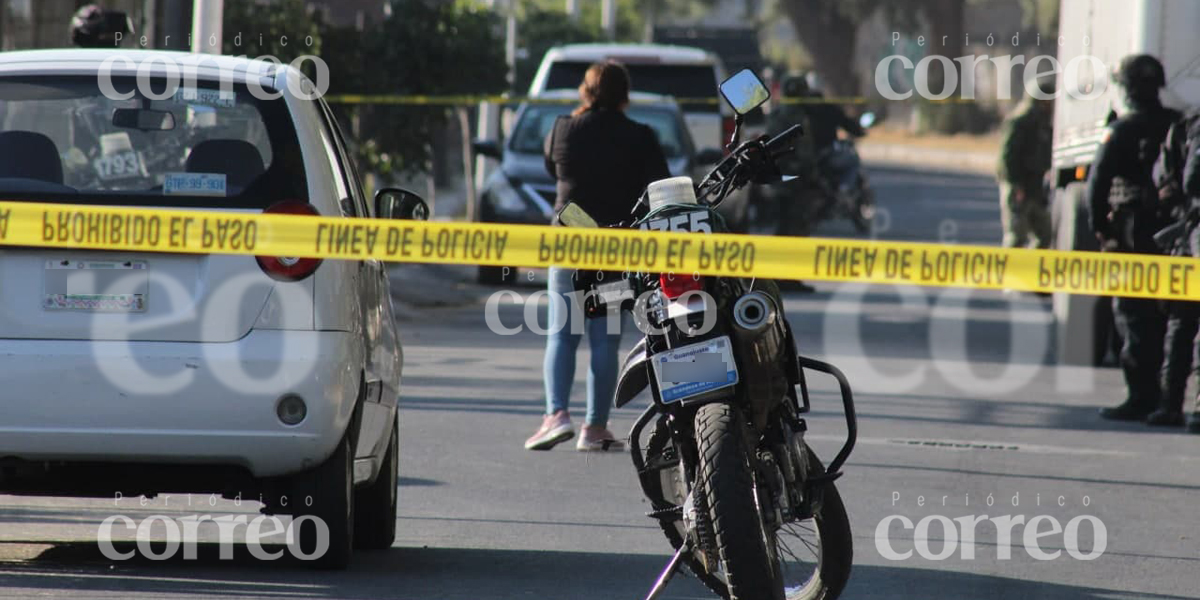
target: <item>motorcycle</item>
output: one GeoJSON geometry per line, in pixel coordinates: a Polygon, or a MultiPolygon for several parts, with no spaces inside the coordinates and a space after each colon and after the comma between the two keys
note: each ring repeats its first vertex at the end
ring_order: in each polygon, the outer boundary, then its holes
{"type": "MultiPolygon", "coordinates": [[[[646,597],[656,599],[684,564],[713,592],[730,600],[831,600],[837,598],[849,579],[853,544],[847,515],[835,483],[855,443],[857,429],[851,388],[845,376],[832,365],[797,354],[793,333],[784,315],[778,286],[769,280],[641,273],[610,279],[600,272],[578,271],[574,288],[583,293],[585,315],[598,317],[629,309],[647,334],[628,354],[621,369],[614,402],[620,408],[649,387],[653,401],[635,422],[629,436],[632,461],[655,518],[675,552],[646,597]],[[828,374],[838,382],[847,426],[847,440],[826,467],[805,441],[810,400],[806,375],[807,370],[828,374]]],[[[772,139],[762,137],[739,144],[742,116],[765,102],[769,92],[753,72],[745,69],[721,85],[722,93],[737,113],[729,154],[695,187],[686,176],[653,183],[642,196],[630,219],[615,226],[697,233],[724,232],[716,207],[732,192],[751,183],[767,184],[784,180],[774,160],[788,151],[801,131],[798,125],[772,139]]],[[[575,204],[568,204],[558,217],[567,226],[596,227],[596,222],[575,204]]]]}
{"type": "MultiPolygon", "coordinates": [[[[849,139],[839,139],[819,159],[821,172],[825,180],[822,189],[826,196],[826,219],[830,211],[851,221],[860,234],[869,234],[876,211],[874,193],[861,166],[861,160],[853,140],[849,139]]],[[[874,122],[873,113],[865,113],[861,122],[865,130],[874,122]]]]}
{"type": "MultiPolygon", "coordinates": [[[[759,190],[752,212],[753,229],[766,234],[807,236],[823,221],[834,219],[848,219],[860,234],[870,234],[877,210],[874,192],[865,173],[853,139],[839,139],[817,156],[812,179],[805,181],[798,181],[775,192],[759,190]],[[783,203],[792,203],[797,206],[784,206],[783,203]]],[[[859,122],[864,130],[874,125],[876,119],[874,113],[867,112],[862,115],[859,122]]]]}

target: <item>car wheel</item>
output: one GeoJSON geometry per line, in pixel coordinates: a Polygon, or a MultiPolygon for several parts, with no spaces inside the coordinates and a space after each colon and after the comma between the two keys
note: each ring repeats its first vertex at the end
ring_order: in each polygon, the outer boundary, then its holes
{"type": "Polygon", "coordinates": [[[398,474],[398,426],[393,418],[391,437],[380,466],[380,471],[375,481],[369,485],[356,491],[354,499],[355,527],[354,542],[356,548],[378,550],[390,548],[395,539],[397,518],[398,474]]]}
{"type": "Polygon", "coordinates": [[[300,552],[314,567],[324,569],[342,569],[347,566],[353,548],[354,520],[353,457],[351,428],[346,433],[331,456],[317,468],[295,475],[292,488],[293,527],[296,531],[300,552]]]}
{"type": "Polygon", "coordinates": [[[515,282],[517,275],[517,269],[513,267],[479,266],[478,268],[477,279],[479,283],[487,285],[507,285],[515,282]]]}

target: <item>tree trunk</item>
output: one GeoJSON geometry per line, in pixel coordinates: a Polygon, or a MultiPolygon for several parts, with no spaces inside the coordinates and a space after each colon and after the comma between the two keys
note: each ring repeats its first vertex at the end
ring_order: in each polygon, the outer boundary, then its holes
{"type": "Polygon", "coordinates": [[[456,108],[459,125],[464,180],[465,204],[464,213],[468,220],[475,220],[476,210],[476,189],[473,175],[474,167],[474,159],[472,145],[470,109],[464,106],[460,106],[456,108]]]}
{"type": "Polygon", "coordinates": [[[783,0],[781,4],[793,26],[800,41],[814,61],[815,69],[828,84],[827,95],[840,96],[855,96],[860,92],[854,69],[854,51],[856,43],[858,24],[841,13],[835,3],[822,0],[783,0]]]}
{"type": "MultiPolygon", "coordinates": [[[[965,38],[964,18],[965,0],[926,0],[928,4],[923,13],[929,26],[929,55],[945,55],[952,60],[968,53],[964,46],[965,38]]],[[[936,93],[943,90],[946,75],[943,64],[931,63],[929,70],[929,89],[936,93]]],[[[958,89],[959,94],[965,90],[958,89]]]]}

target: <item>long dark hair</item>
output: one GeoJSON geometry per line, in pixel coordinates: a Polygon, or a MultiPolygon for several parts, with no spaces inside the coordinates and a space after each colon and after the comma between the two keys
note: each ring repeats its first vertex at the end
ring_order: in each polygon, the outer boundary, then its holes
{"type": "Polygon", "coordinates": [[[581,104],[572,114],[576,116],[590,110],[597,109],[621,109],[629,102],[630,78],[628,71],[621,63],[609,60],[596,63],[589,67],[579,88],[581,104]]]}

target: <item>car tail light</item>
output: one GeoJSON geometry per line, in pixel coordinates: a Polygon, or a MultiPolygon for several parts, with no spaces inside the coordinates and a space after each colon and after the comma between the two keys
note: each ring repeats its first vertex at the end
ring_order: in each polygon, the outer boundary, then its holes
{"type": "MultiPolygon", "coordinates": [[[[257,256],[256,260],[264,272],[271,278],[279,281],[292,282],[302,280],[313,274],[321,263],[322,259],[310,258],[257,256]]],[[[320,216],[319,212],[309,203],[300,201],[283,201],[272,205],[264,210],[264,214],[320,216]]]]}
{"type": "Polygon", "coordinates": [[[704,281],[703,277],[690,275],[679,275],[671,273],[664,273],[660,275],[660,288],[664,296],[669,300],[673,300],[690,291],[703,291],[704,287],[704,281]]]}
{"type": "Polygon", "coordinates": [[[728,116],[722,118],[722,138],[720,147],[725,148],[726,155],[730,151],[727,147],[728,142],[732,139],[736,126],[734,117],[728,116]]]}

